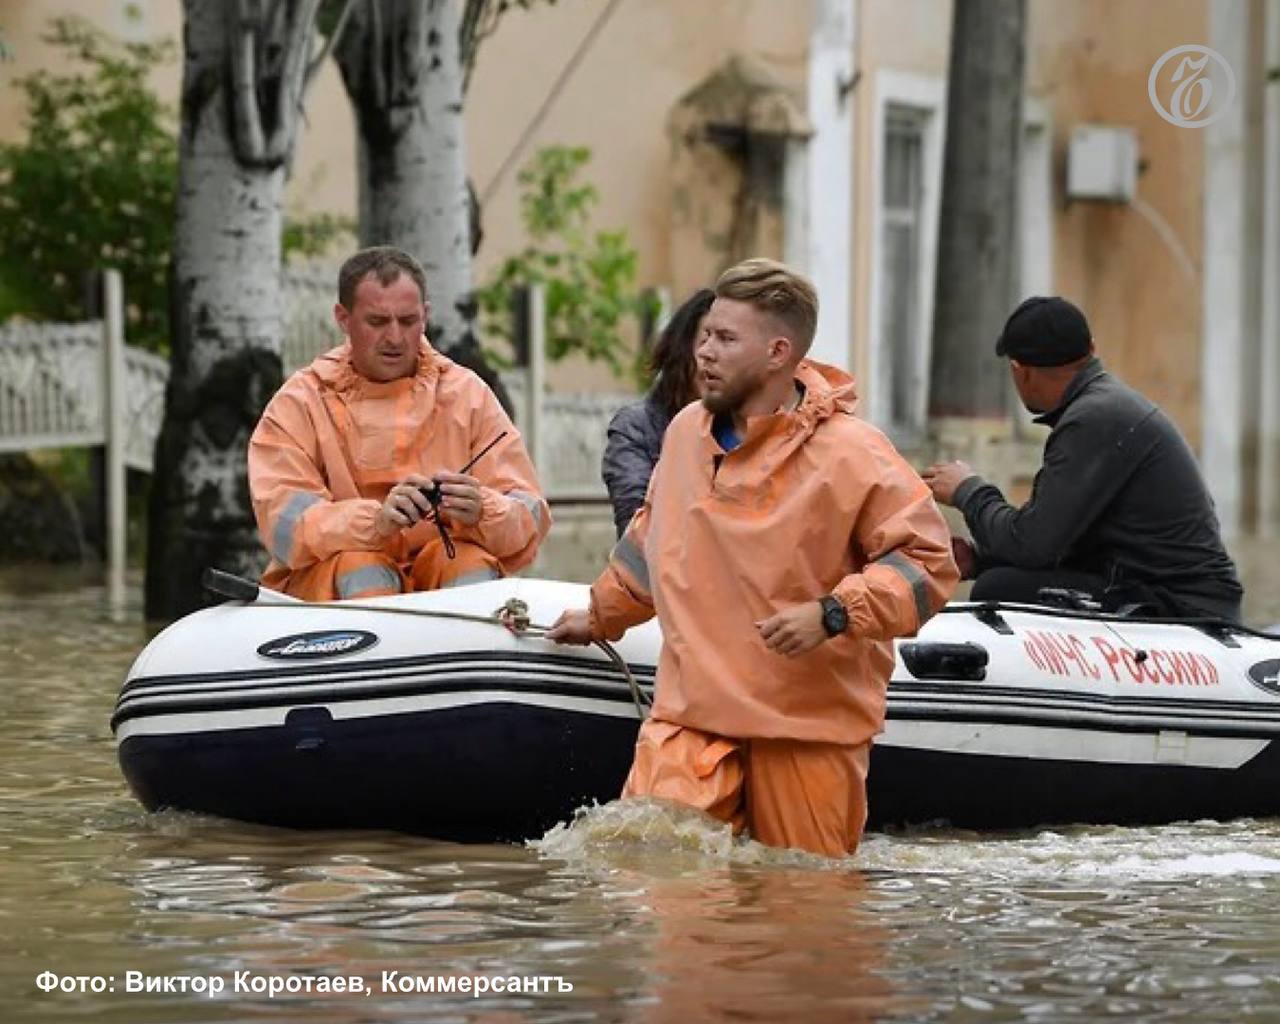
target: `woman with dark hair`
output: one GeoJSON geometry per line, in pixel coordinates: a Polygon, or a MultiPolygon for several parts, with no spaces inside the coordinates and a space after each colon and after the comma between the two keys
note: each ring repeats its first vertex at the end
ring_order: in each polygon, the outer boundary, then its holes
{"type": "Polygon", "coordinates": [[[658,460],[666,427],[680,410],[699,397],[696,375],[695,350],[702,333],[703,321],[715,298],[713,290],[705,288],[698,291],[674,312],[663,331],[650,357],[650,370],[655,380],[645,398],[618,411],[610,421],[601,472],[610,495],[618,537],[622,535],[634,514],[642,505],[653,469],[658,460]]]}

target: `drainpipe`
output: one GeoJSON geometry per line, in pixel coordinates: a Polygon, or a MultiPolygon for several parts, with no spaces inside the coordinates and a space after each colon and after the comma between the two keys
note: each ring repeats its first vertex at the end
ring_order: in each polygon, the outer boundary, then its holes
{"type": "Polygon", "coordinates": [[[1258,426],[1259,396],[1256,384],[1261,372],[1259,302],[1262,194],[1250,157],[1260,157],[1251,110],[1251,87],[1256,83],[1250,58],[1253,4],[1224,0],[1211,0],[1208,8],[1209,44],[1231,65],[1237,80],[1237,93],[1223,116],[1200,130],[1205,132],[1203,322],[1201,417],[1202,425],[1201,463],[1225,537],[1236,537],[1248,528],[1252,484],[1257,483],[1249,440],[1258,426]]]}

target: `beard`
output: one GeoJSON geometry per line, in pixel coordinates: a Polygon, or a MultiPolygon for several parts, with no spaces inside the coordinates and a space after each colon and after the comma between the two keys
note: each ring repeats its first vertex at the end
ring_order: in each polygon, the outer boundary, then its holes
{"type": "Polygon", "coordinates": [[[742,403],[731,396],[723,394],[711,395],[704,393],[701,398],[701,402],[704,408],[714,416],[730,415],[742,403]]]}
{"type": "Polygon", "coordinates": [[[763,380],[745,376],[732,384],[720,383],[718,391],[710,392],[704,383],[702,390],[701,401],[703,406],[714,416],[733,415],[759,388],[763,380]]]}

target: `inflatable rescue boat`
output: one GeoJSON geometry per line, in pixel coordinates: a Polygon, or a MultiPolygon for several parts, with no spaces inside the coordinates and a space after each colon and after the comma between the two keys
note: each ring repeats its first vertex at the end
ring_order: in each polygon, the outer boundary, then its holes
{"type": "MultiPolygon", "coordinates": [[[[296,828],[386,828],[463,841],[517,840],[537,836],[584,804],[616,798],[630,764],[633,742],[652,688],[661,635],[655,622],[632,630],[612,650],[559,646],[519,629],[524,619],[547,626],[566,608],[586,606],[585,585],[516,577],[441,591],[327,604],[306,604],[226,576],[218,589],[241,598],[189,615],[162,632],[140,653],[127,676],[112,719],[123,775],[147,809],[172,808],[296,828]]],[[[965,827],[1010,827],[1057,823],[1143,823],[1280,814],[1280,638],[1209,621],[1174,623],[1048,607],[956,603],[931,620],[917,637],[898,642],[885,731],[874,746],[869,797],[873,824],[943,821],[965,827]]]]}

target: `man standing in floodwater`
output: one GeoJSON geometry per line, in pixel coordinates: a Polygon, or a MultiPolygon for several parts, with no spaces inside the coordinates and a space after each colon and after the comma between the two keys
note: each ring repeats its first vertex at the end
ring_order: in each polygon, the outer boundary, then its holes
{"type": "Polygon", "coordinates": [[[866,782],[872,738],[883,728],[893,637],[914,634],[945,602],[959,580],[945,523],[927,488],[882,434],[853,415],[854,381],[839,369],[804,360],[817,322],[817,297],[810,282],[775,261],[752,258],[722,275],[696,351],[703,400],[680,411],[668,429],[648,494],[591,590],[590,607],[563,613],[547,635],[565,644],[615,638],[656,614],[664,631],[653,712],[641,729],[624,795],[668,798],[706,811],[768,845],[838,856],[855,851],[867,819],[866,782]]]}

